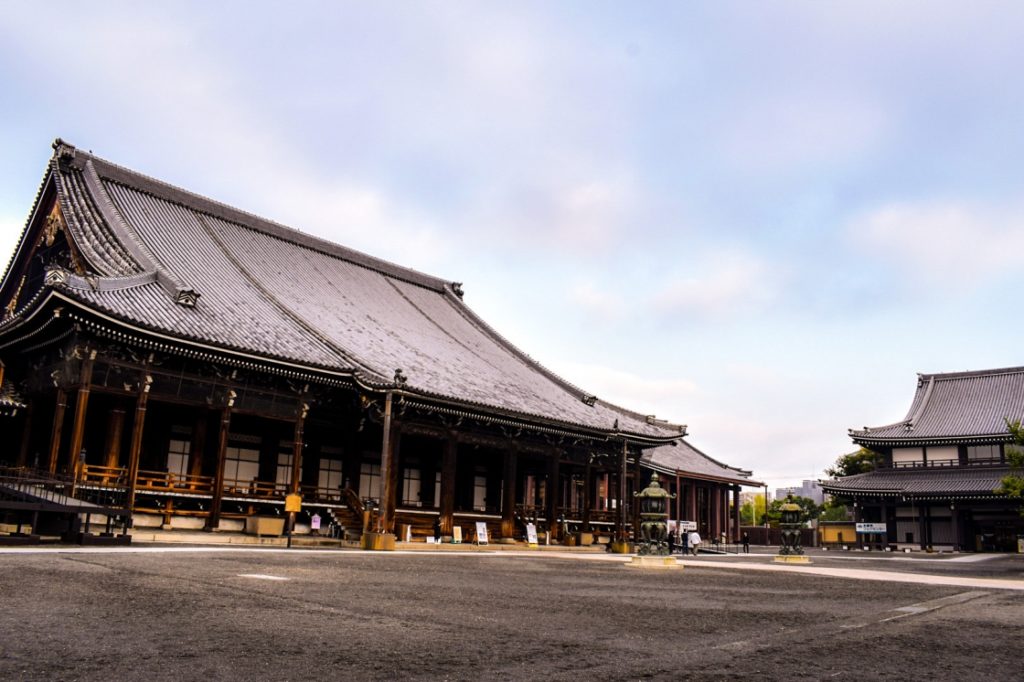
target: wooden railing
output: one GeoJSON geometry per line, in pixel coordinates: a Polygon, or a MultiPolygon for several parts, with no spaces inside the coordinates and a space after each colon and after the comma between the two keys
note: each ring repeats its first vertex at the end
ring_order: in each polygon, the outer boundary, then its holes
{"type": "Polygon", "coordinates": [[[965,460],[955,459],[930,459],[927,461],[918,460],[893,462],[891,468],[897,469],[916,468],[936,468],[988,466],[999,466],[1004,462],[999,458],[983,458],[979,459],[969,459],[965,460]]]}

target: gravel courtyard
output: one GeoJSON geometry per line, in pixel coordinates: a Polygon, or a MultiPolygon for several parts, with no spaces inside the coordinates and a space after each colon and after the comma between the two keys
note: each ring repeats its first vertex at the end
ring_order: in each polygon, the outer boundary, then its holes
{"type": "MultiPolygon", "coordinates": [[[[965,679],[1018,680],[1024,677],[1018,649],[1024,626],[1024,591],[916,584],[725,568],[696,561],[681,571],[634,570],[611,557],[583,558],[507,553],[386,553],[207,549],[203,551],[148,552],[0,553],[0,680],[242,680],[379,679],[519,680],[740,679],[777,680],[965,679]]],[[[996,557],[992,561],[961,565],[960,570],[1020,578],[1021,557],[996,557]]],[[[815,562],[853,568],[857,562],[815,558],[815,562]]],[[[745,559],[767,564],[768,556],[745,559]]]]}

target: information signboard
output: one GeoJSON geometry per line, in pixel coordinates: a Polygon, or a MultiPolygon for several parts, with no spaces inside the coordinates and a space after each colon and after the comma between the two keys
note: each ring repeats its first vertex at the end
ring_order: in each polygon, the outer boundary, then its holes
{"type": "Polygon", "coordinates": [[[476,530],[476,541],[478,545],[488,545],[488,534],[486,522],[475,522],[476,530]]]}
{"type": "Polygon", "coordinates": [[[884,523],[855,523],[855,529],[857,533],[870,534],[885,534],[887,531],[887,525],[884,523]]]}
{"type": "Polygon", "coordinates": [[[526,526],[527,539],[529,545],[538,545],[538,539],[536,527],[534,523],[527,523],[526,526]]]}

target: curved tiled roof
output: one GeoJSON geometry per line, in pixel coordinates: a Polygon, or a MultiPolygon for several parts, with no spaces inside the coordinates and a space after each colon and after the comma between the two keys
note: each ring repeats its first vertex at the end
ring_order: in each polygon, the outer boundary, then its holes
{"type": "Polygon", "coordinates": [[[686,440],[680,439],[677,443],[664,445],[645,451],[641,461],[649,467],[666,473],[688,475],[698,478],[712,479],[743,485],[761,487],[762,483],[750,479],[751,472],[728,466],[715,460],[696,448],[686,440]]]}
{"type": "Polygon", "coordinates": [[[984,439],[1009,440],[1006,424],[1006,420],[1020,420],[1024,415],[1024,366],[971,372],[920,374],[915,394],[906,417],[901,421],[889,425],[850,430],[851,437],[858,443],[885,443],[894,444],[933,440],[957,440],[984,439]]]}
{"type": "Polygon", "coordinates": [[[950,468],[889,469],[883,469],[820,482],[820,486],[827,493],[840,495],[919,496],[935,495],[947,497],[986,496],[996,496],[995,490],[999,488],[1003,477],[1011,473],[1010,467],[950,468]]]}
{"type": "Polygon", "coordinates": [[[67,276],[62,293],[97,311],[134,326],[199,343],[333,371],[352,372],[371,385],[387,386],[399,367],[408,380],[404,388],[414,394],[613,433],[618,432],[666,441],[682,436],[682,429],[595,399],[542,367],[493,331],[462,302],[458,285],[383,261],[201,197],[115,165],[58,141],[52,167],[70,237],[93,270],[85,277],[67,276]]]}

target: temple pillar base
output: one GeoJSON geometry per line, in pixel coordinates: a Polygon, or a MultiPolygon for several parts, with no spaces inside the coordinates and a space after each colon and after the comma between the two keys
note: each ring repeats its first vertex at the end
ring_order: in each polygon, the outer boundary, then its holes
{"type": "Polygon", "coordinates": [[[396,547],[396,536],[392,533],[366,532],[361,537],[361,549],[369,551],[394,551],[396,547]]]}

